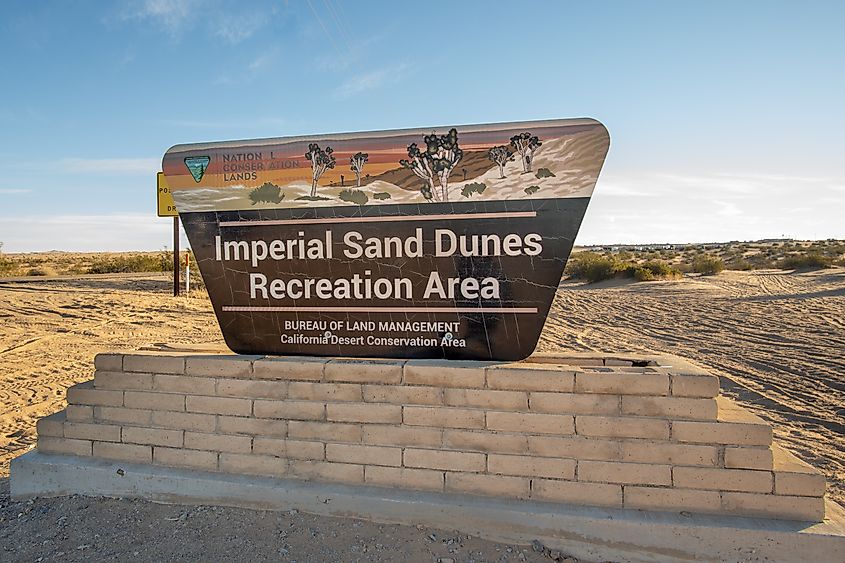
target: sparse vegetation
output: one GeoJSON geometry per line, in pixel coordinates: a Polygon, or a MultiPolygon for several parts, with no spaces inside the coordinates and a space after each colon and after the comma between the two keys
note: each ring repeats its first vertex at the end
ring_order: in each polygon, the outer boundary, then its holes
{"type": "Polygon", "coordinates": [[[461,193],[462,197],[468,198],[475,194],[480,194],[484,192],[487,187],[485,183],[479,182],[474,182],[466,185],[462,188],[461,193]]]}
{"type": "Polygon", "coordinates": [[[611,247],[590,248],[573,254],[566,272],[581,279],[588,279],[583,274],[576,275],[574,268],[579,256],[584,254],[597,256],[621,263],[642,263],[650,261],[661,261],[682,272],[696,272],[709,275],[725,270],[746,271],[764,269],[803,270],[825,268],[833,266],[845,266],[845,241],[833,240],[817,241],[768,241],[675,245],[622,245],[611,247]]]}
{"type": "Polygon", "coordinates": [[[364,205],[368,202],[369,198],[363,191],[356,189],[345,189],[340,192],[339,197],[342,201],[350,202],[359,205],[364,205]]]}
{"type": "Polygon", "coordinates": [[[827,268],[833,266],[833,260],[829,257],[816,252],[810,252],[803,254],[791,255],[784,258],[778,262],[778,268],[786,270],[795,270],[818,269],[827,268]]]}
{"type": "Polygon", "coordinates": [[[532,186],[529,186],[523,190],[527,195],[531,195],[535,193],[540,189],[539,186],[535,185],[530,185],[532,186]]]}
{"type": "Polygon", "coordinates": [[[386,192],[379,192],[373,194],[373,199],[378,200],[384,200],[391,199],[391,197],[390,193],[386,192]]]}
{"type": "Polygon", "coordinates": [[[537,170],[536,175],[535,173],[536,178],[541,179],[551,177],[555,177],[556,175],[547,168],[541,168],[537,170]]]}
{"type": "Polygon", "coordinates": [[[87,273],[94,274],[117,273],[164,272],[173,271],[173,252],[163,250],[155,254],[135,254],[106,256],[94,259],[88,269],[87,273]]]}
{"type": "Polygon", "coordinates": [[[673,279],[681,276],[680,270],[662,261],[653,260],[641,262],[622,260],[613,256],[606,256],[593,252],[581,252],[574,255],[570,260],[567,268],[572,278],[583,279],[591,283],[614,278],[633,278],[639,281],[651,281],[663,279],[673,279]]]}

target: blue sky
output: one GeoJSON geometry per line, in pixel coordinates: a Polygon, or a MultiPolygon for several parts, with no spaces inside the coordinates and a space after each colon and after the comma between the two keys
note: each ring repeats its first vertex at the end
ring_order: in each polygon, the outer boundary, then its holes
{"type": "Polygon", "coordinates": [[[845,32],[845,2],[469,2],[345,2],[338,0],[256,2],[217,0],[139,0],[130,2],[5,2],[0,20],[0,237],[4,251],[158,249],[171,244],[170,221],[155,217],[155,173],[168,146],[178,143],[395,128],[586,116],[600,119],[611,132],[612,146],[577,243],[743,240],[768,237],[845,238],[845,32]]]}

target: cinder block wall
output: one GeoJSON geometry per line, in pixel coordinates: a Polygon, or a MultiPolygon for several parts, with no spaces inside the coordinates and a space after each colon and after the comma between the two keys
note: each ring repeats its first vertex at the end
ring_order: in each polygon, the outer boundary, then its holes
{"type": "Polygon", "coordinates": [[[728,514],[815,521],[824,519],[824,476],[773,444],[771,426],[718,395],[718,378],[672,356],[624,357],[593,355],[537,356],[519,363],[328,359],[146,353],[98,355],[94,380],[69,388],[67,409],[38,422],[38,451],[240,474],[248,474],[622,508],[728,514]]]}

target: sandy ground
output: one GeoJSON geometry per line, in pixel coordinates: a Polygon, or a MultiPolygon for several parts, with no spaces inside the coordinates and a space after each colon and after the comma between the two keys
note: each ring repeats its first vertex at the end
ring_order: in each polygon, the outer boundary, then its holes
{"type": "MultiPolygon", "coordinates": [[[[550,560],[528,547],[503,546],[456,534],[335,519],[240,510],[163,506],[144,502],[74,498],[17,503],[8,499],[8,461],[35,445],[35,420],[63,408],[66,387],[92,377],[94,353],[166,343],[174,344],[221,343],[221,335],[205,295],[175,298],[170,295],[169,278],[161,273],[88,277],[74,280],[37,278],[19,282],[0,281],[0,560],[113,559],[137,552],[140,560],[203,558],[199,546],[222,559],[288,560],[436,561],[442,557],[463,561],[493,561],[550,560]],[[93,527],[67,526],[81,518],[93,527]]],[[[649,283],[605,282],[600,284],[562,283],[541,340],[539,350],[663,351],[685,356],[713,369],[721,377],[722,390],[774,424],[776,441],[826,473],[831,497],[845,504],[845,357],[845,268],[800,273],[775,271],[727,272],[718,276],[649,283]]]]}

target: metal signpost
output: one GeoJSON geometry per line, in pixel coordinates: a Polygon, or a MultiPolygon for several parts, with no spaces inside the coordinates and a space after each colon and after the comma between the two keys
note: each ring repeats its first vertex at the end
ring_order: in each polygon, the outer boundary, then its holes
{"type": "Polygon", "coordinates": [[[519,360],[534,351],[609,147],[609,135],[602,124],[592,119],[572,119],[237,141],[175,146],[164,155],[162,166],[228,347],[237,353],[369,357],[519,360]]]}
{"type": "Polygon", "coordinates": [[[180,253],[179,220],[178,214],[175,203],[164,173],[158,171],[157,176],[157,213],[159,217],[173,217],[173,292],[174,296],[180,295],[180,253]]]}

